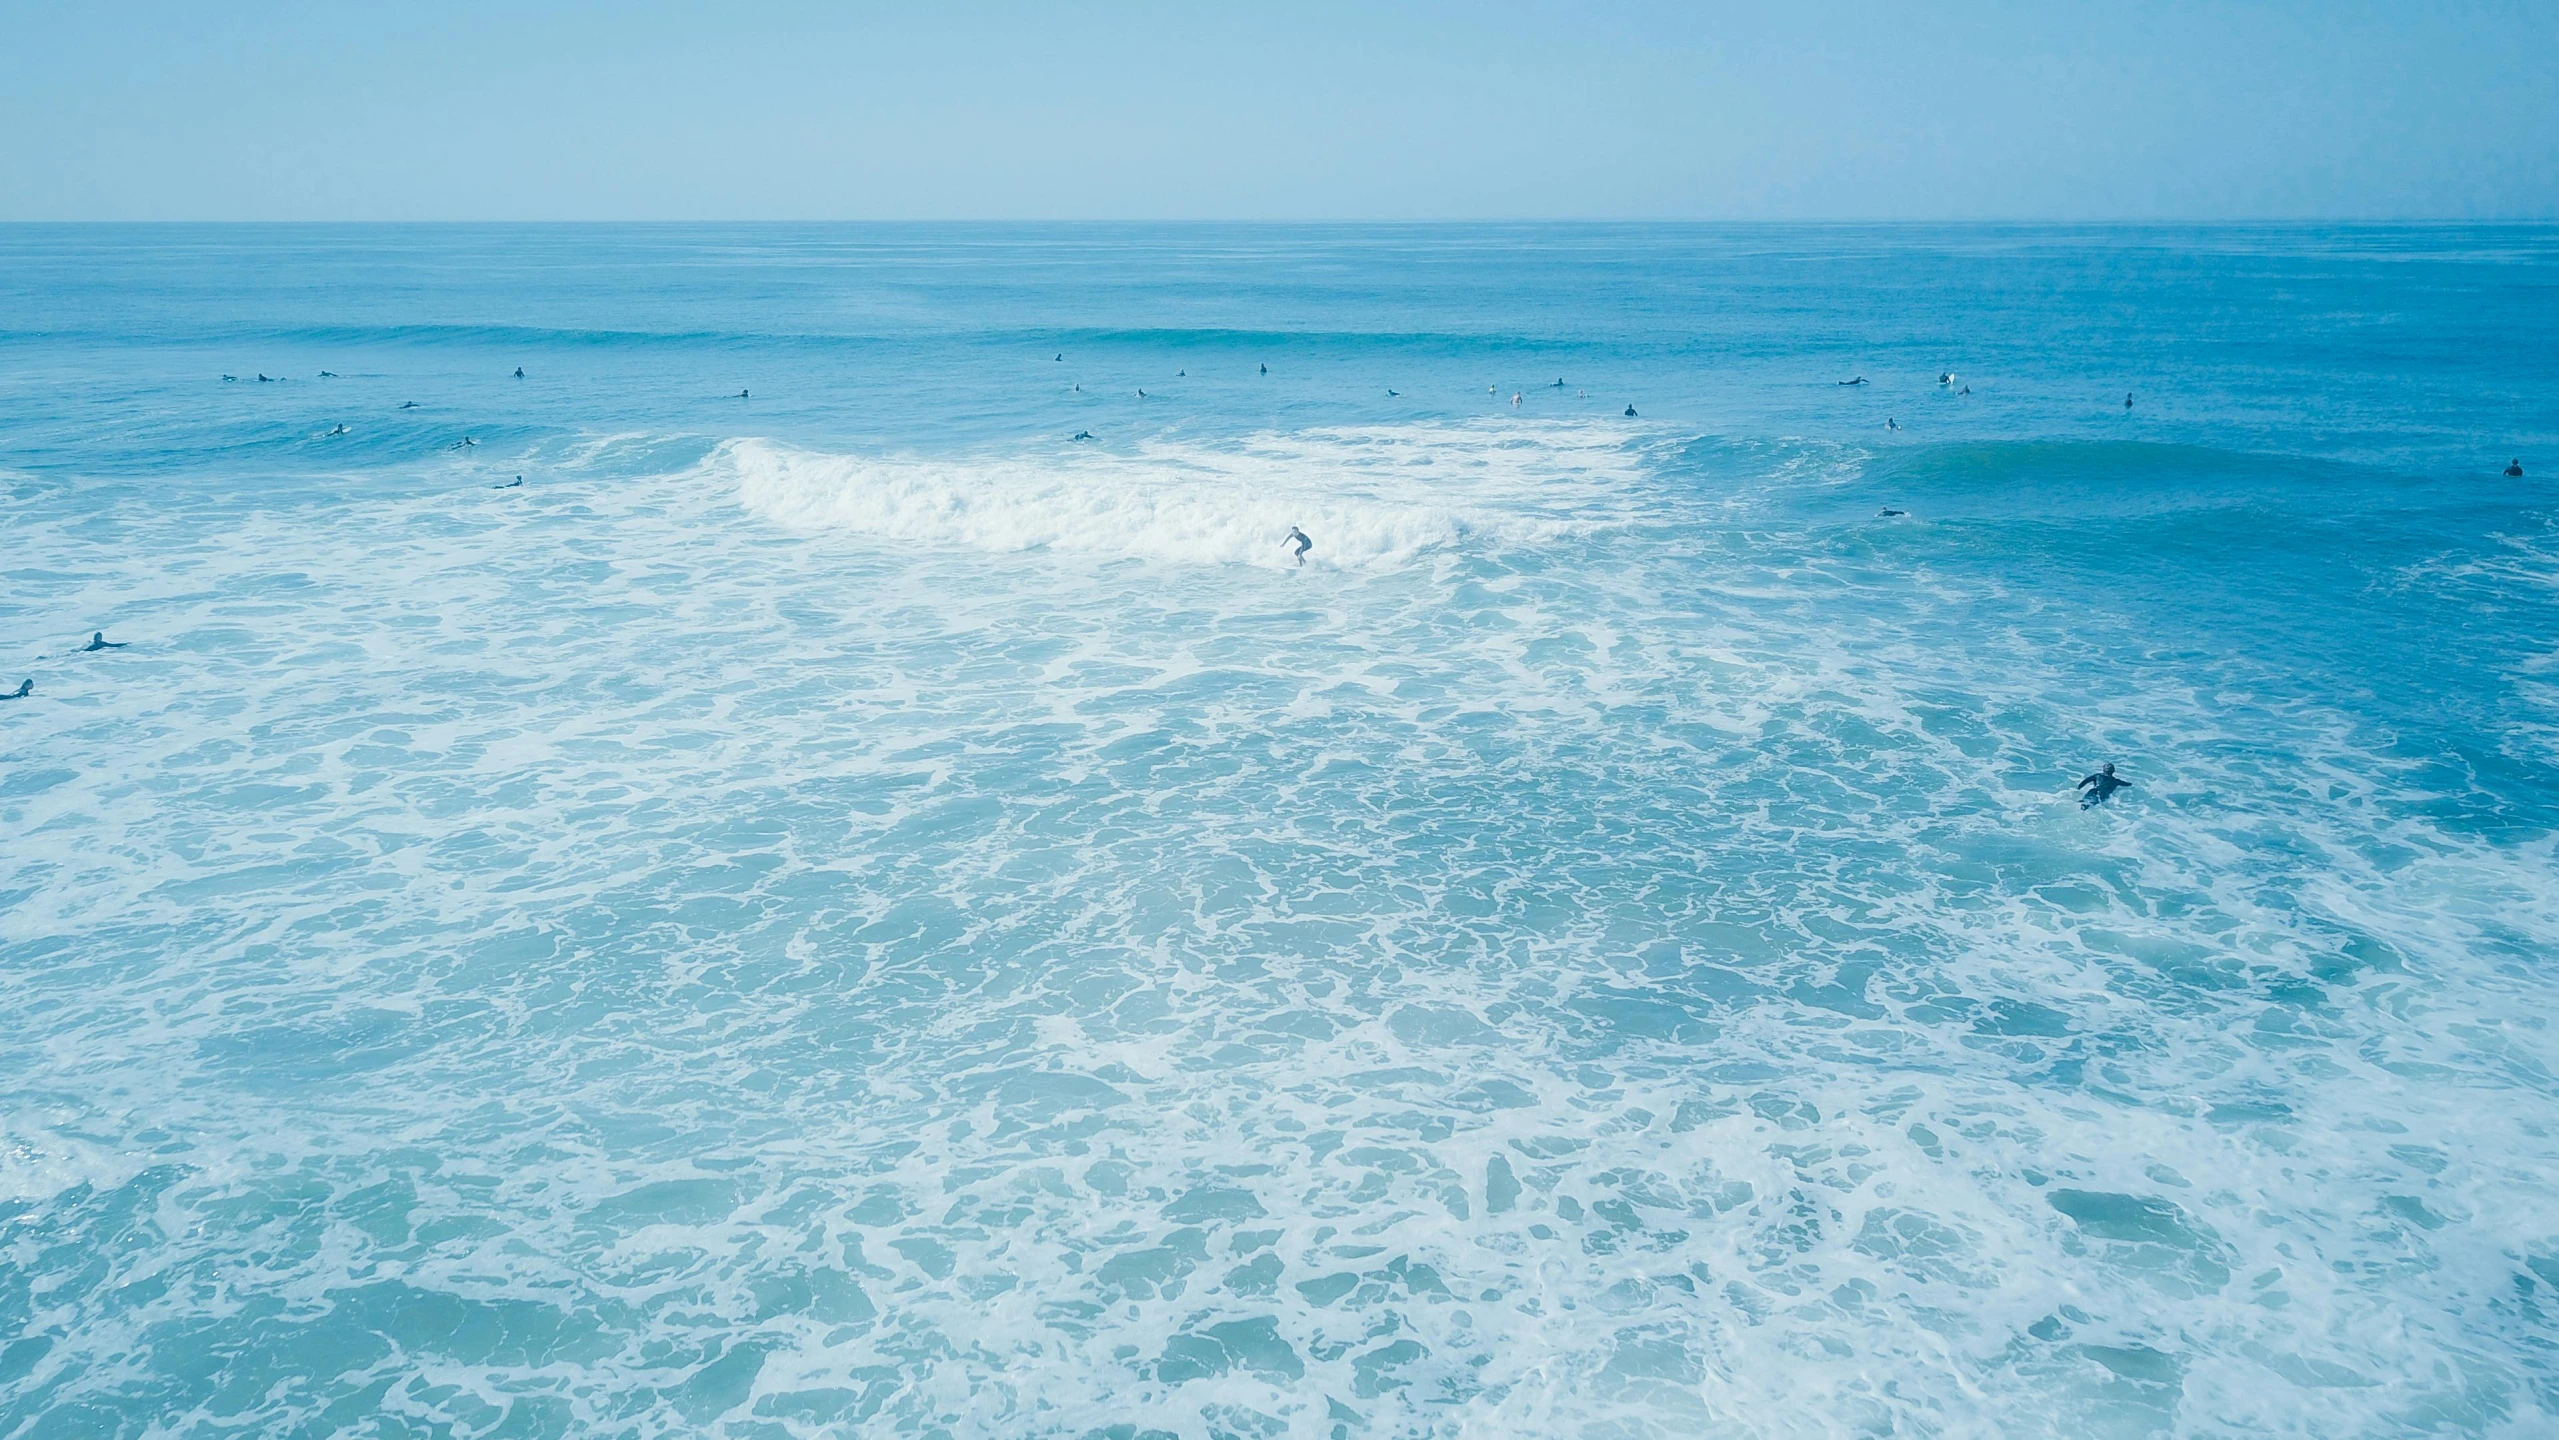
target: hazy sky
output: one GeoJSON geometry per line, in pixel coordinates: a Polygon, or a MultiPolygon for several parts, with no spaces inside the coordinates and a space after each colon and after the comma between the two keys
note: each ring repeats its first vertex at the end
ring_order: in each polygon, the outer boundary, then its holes
{"type": "Polygon", "coordinates": [[[478,3],[0,2],[0,219],[1513,218],[2190,218],[2559,216],[2559,0],[2205,3],[2174,0],[1833,4],[1221,3],[1161,4],[478,3]]]}

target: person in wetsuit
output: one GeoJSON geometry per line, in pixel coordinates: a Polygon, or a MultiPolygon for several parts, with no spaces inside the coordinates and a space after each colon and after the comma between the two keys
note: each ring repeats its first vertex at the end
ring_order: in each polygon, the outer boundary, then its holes
{"type": "Polygon", "coordinates": [[[2113,762],[2105,762],[2093,773],[2082,778],[2074,787],[2075,791],[2084,789],[2088,792],[2081,798],[2081,808],[2085,809],[2107,802],[2117,790],[2131,787],[2132,783],[2117,777],[2113,762]]]}
{"type": "Polygon", "coordinates": [[[79,653],[92,653],[108,649],[125,648],[125,642],[104,642],[102,631],[95,631],[90,642],[79,653]]]}
{"type": "Polygon", "coordinates": [[[2513,459],[2503,473],[2507,478],[2521,478],[2525,474],[2519,458],[2513,459]]]}
{"type": "Polygon", "coordinates": [[[1301,529],[1292,525],[1282,545],[1293,547],[1296,564],[1302,568],[1307,553],[1311,550],[1313,542],[1301,529]]]}
{"type": "Polygon", "coordinates": [[[0,700],[14,700],[26,698],[32,694],[33,688],[32,678],[22,679],[22,684],[16,691],[0,695],[0,700]]]}

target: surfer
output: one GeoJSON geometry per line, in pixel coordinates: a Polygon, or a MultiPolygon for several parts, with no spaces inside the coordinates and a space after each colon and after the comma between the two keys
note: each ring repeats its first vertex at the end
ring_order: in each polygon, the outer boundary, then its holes
{"type": "Polygon", "coordinates": [[[2127,392],[2122,406],[2129,412],[2134,406],[2134,397],[2132,392],[2127,392]]]}
{"type": "Polygon", "coordinates": [[[1095,438],[1089,430],[1080,430],[1071,438],[1075,441],[1089,441],[1095,438]]]}
{"type": "Polygon", "coordinates": [[[1310,537],[1293,524],[1282,544],[1293,548],[1296,564],[1302,568],[1306,554],[1311,550],[1313,543],[1310,537]]]}
{"type": "Polygon", "coordinates": [[[1897,420],[1892,417],[1888,417],[1887,422],[1888,431],[1898,431],[1898,427],[1897,420]]]}
{"type": "Polygon", "coordinates": [[[1951,372],[1942,372],[1937,381],[1941,387],[1950,387],[1955,384],[1957,377],[1951,372]]]}
{"type": "Polygon", "coordinates": [[[107,649],[126,648],[125,642],[104,642],[102,631],[94,631],[91,641],[78,653],[93,653],[107,649]]]}
{"type": "Polygon", "coordinates": [[[518,488],[524,483],[522,475],[517,475],[511,481],[489,487],[495,490],[518,488]]]}
{"type": "Polygon", "coordinates": [[[236,383],[237,376],[225,373],[220,378],[226,383],[236,383]]]}
{"type": "Polygon", "coordinates": [[[1634,418],[1638,415],[1635,407],[1630,403],[1625,409],[1623,413],[1624,417],[1629,418],[1634,418]]]}
{"type": "Polygon", "coordinates": [[[2525,473],[2518,457],[2510,461],[2509,465],[2503,472],[2507,478],[2522,478],[2525,473]]]}
{"type": "Polygon", "coordinates": [[[1891,518],[1908,516],[1908,511],[1887,506],[1879,510],[1878,518],[1891,518]]]}
{"type": "Polygon", "coordinates": [[[1548,388],[1555,388],[1560,389],[1565,388],[1566,382],[1560,377],[1548,388]]]}
{"type": "Polygon", "coordinates": [[[332,372],[324,371],[318,373],[318,378],[339,378],[332,372]]]}
{"type": "Polygon", "coordinates": [[[405,410],[417,408],[417,402],[411,401],[407,401],[397,408],[401,410],[405,410]]]}
{"type": "Polygon", "coordinates": [[[1267,376],[1268,370],[1267,364],[1264,363],[1259,366],[1259,373],[1263,376],[1267,376]]]}
{"type": "Polygon", "coordinates": [[[455,450],[476,446],[476,440],[471,437],[466,436],[446,448],[455,450]]]}
{"type": "Polygon", "coordinates": [[[26,698],[32,694],[33,688],[32,678],[22,680],[22,684],[16,691],[4,695],[0,695],[0,699],[14,700],[26,698]]]}
{"type": "Polygon", "coordinates": [[[517,366],[514,371],[513,377],[520,380],[526,378],[525,372],[521,366],[517,366]]]}
{"type": "Polygon", "coordinates": [[[260,383],[272,383],[272,377],[265,376],[263,373],[259,373],[256,380],[260,383]]]}
{"type": "Polygon", "coordinates": [[[1062,362],[1063,358],[1062,352],[1060,352],[1054,357],[1056,362],[1062,362]]]}
{"type": "Polygon", "coordinates": [[[1836,383],[1842,386],[1862,386],[1870,383],[1863,375],[1836,383]]]}
{"type": "Polygon", "coordinates": [[[1972,393],[1971,388],[1967,384],[1962,386],[1959,393],[1968,396],[1972,393]]]}
{"type": "Polygon", "coordinates": [[[329,437],[345,436],[349,433],[348,428],[341,422],[328,433],[329,437]]]}
{"type": "Polygon", "coordinates": [[[2093,773],[2082,778],[2074,787],[2074,791],[2084,789],[2088,792],[2081,800],[2081,808],[2086,809],[2098,804],[2106,803],[2117,790],[2131,787],[2132,783],[2117,777],[2113,762],[2105,762],[2093,773]]]}
{"type": "Polygon", "coordinates": [[[1136,391],[1136,397],[1142,399],[1147,397],[1147,393],[1141,388],[1136,391]]]}
{"type": "Polygon", "coordinates": [[[750,398],[750,392],[747,388],[742,388],[737,398],[744,399],[750,398]]]}
{"type": "MultiPolygon", "coordinates": [[[[1389,398],[1398,398],[1399,394],[1396,390],[1390,388],[1385,392],[1389,398]]],[[[2518,471],[2513,473],[2520,473],[2518,471]]]]}

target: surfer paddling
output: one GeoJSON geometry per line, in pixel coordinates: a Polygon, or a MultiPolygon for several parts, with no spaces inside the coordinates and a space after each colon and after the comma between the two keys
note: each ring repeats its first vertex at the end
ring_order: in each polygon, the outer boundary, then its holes
{"type": "Polygon", "coordinates": [[[2086,809],[2108,802],[2117,791],[2131,787],[2132,783],[2117,776],[2113,762],[2104,762],[2096,772],[2084,777],[2075,784],[2074,791],[2085,790],[2086,794],[2081,799],[2081,808],[2086,809]]]}

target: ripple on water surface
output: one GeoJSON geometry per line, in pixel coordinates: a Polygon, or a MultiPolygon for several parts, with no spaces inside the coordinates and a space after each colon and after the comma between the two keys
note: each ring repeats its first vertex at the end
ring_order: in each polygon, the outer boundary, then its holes
{"type": "MultiPolygon", "coordinates": [[[[2338,706],[2253,695],[2237,661],[2114,671],[2088,662],[2138,646],[2123,614],[2055,609],[1916,540],[1836,529],[1789,498],[1856,481],[1862,457],[1813,445],[1724,448],[1703,473],[1638,432],[1528,426],[1333,431],[1079,457],[855,458],[746,439],[681,453],[641,436],[590,445],[538,485],[220,507],[110,499],[111,536],[37,484],[11,491],[21,610],[150,615],[129,652],[41,661],[44,704],[7,715],[5,1047],[20,1063],[0,1141],[0,1430],[266,1432],[1640,1435],[2490,1431],[2547,1418],[2549,1063],[2537,961],[2558,934],[2546,841],[2485,839],[2448,821],[2390,738],[2338,706]],[[2082,814],[2058,760],[2096,745],[2145,757],[2134,802],[2082,814]],[[1256,524],[1276,495],[1319,537],[1318,567],[1284,574],[1256,524]]],[[[2499,574],[2441,565],[2406,582],[2497,586],[2499,574]]]]}

